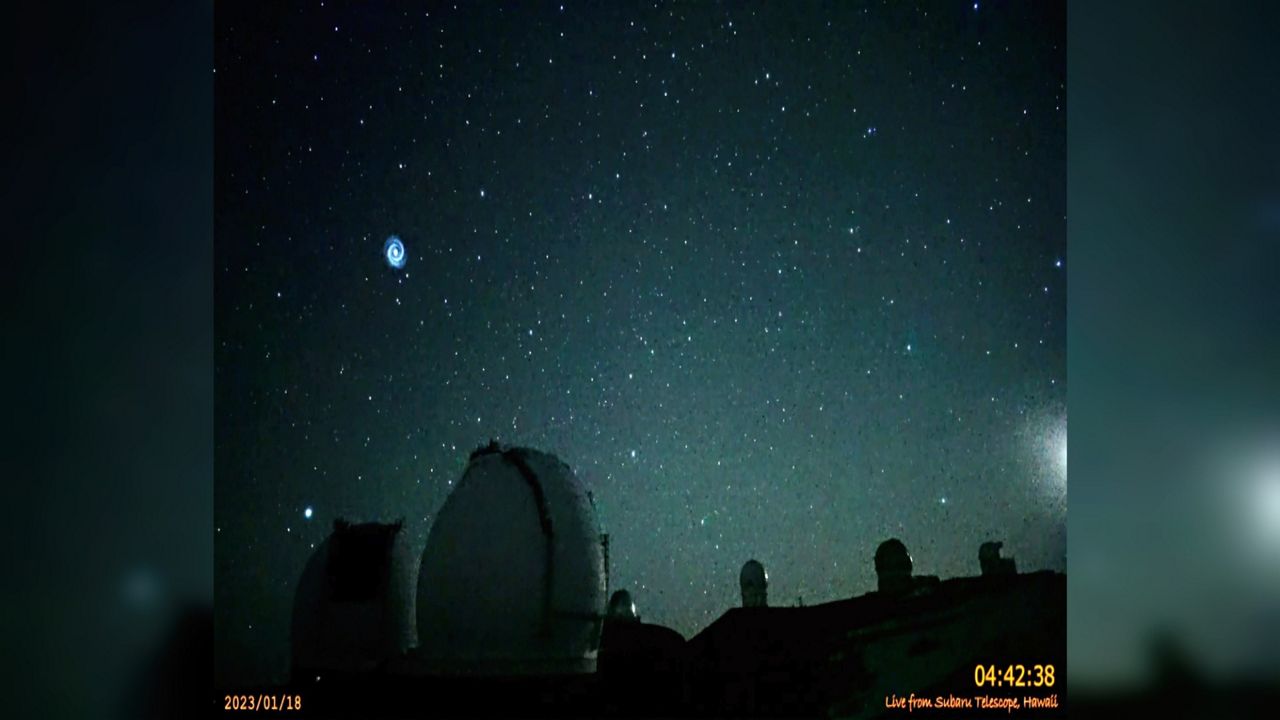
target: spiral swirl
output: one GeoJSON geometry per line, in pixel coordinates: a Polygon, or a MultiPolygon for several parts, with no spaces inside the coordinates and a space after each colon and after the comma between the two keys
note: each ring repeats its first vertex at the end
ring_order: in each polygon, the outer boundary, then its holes
{"type": "Polygon", "coordinates": [[[406,253],[405,248],[400,238],[395,235],[391,235],[387,240],[384,246],[384,256],[388,265],[394,269],[402,269],[406,261],[406,253]]]}

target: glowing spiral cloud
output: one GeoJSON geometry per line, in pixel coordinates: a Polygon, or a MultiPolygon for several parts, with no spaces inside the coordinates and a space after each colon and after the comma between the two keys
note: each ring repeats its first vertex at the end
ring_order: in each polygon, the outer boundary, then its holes
{"type": "Polygon", "coordinates": [[[400,238],[395,235],[391,235],[387,240],[384,246],[384,256],[389,266],[395,269],[402,269],[406,261],[406,252],[403,244],[400,238]]]}

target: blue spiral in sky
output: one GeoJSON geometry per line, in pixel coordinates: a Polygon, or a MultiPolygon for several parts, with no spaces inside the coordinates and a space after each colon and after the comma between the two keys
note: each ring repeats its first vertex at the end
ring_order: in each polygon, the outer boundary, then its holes
{"type": "Polygon", "coordinates": [[[389,266],[395,269],[402,269],[406,261],[406,253],[404,245],[398,236],[392,235],[387,240],[384,246],[384,256],[389,266]]]}

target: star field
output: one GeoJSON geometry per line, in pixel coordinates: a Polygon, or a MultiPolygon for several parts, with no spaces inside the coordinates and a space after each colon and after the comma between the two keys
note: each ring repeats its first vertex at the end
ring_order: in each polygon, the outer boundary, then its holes
{"type": "Polygon", "coordinates": [[[979,543],[998,538],[1022,569],[1065,569],[1066,423],[1065,8],[1057,3],[643,4],[551,3],[356,7],[218,4],[215,25],[216,620],[219,676],[240,681],[277,680],[287,672],[288,622],[295,581],[335,519],[405,521],[418,550],[472,449],[492,438],[558,453],[592,489],[610,545],[612,588],[629,588],[642,617],[691,636],[738,601],[737,570],[752,556],[768,568],[772,605],[814,604],[874,590],[873,549],[892,535],[910,548],[919,574],[976,575],[979,543]],[[383,244],[397,235],[409,262],[391,267],[383,244]]]}

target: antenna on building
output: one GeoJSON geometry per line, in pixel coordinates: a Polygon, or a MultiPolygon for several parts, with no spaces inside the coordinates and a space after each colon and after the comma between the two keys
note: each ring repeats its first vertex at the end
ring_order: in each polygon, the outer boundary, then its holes
{"type": "Polygon", "coordinates": [[[605,578],[606,595],[611,588],[610,577],[609,535],[609,533],[602,533],[600,536],[600,542],[603,554],[605,578]]]}

